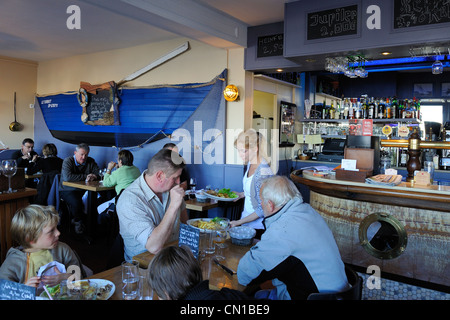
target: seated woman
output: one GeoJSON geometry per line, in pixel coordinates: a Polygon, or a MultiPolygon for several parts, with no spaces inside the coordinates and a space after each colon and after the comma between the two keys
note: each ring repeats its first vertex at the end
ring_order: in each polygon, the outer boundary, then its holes
{"type": "Polygon", "coordinates": [[[42,170],[43,176],[39,180],[37,187],[38,194],[34,200],[34,203],[43,205],[47,205],[47,198],[53,182],[55,176],[61,173],[62,166],[63,160],[57,156],[57,147],[53,143],[49,143],[44,145],[42,149],[43,158],[34,157],[32,161],[31,159],[30,165],[27,170],[27,174],[30,175],[34,174],[42,170]]]}
{"type": "MultiPolygon", "coordinates": [[[[134,158],[132,153],[127,150],[121,150],[118,154],[118,158],[116,163],[112,161],[108,163],[107,170],[103,180],[103,185],[107,187],[115,187],[117,197],[123,189],[124,189],[140,176],[141,172],[137,167],[133,165],[134,158]],[[114,172],[110,172],[116,167],[118,168],[114,172]]],[[[115,202],[115,198],[105,202],[98,206],[98,212],[101,213],[107,209],[115,202]]]]}

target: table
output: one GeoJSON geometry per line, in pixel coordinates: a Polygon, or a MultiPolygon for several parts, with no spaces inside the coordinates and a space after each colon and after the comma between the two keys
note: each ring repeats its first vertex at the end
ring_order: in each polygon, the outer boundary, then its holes
{"type": "Polygon", "coordinates": [[[33,174],[30,175],[26,174],[24,175],[25,179],[34,179],[42,177],[43,173],[37,173],[33,174]]]}
{"type": "Polygon", "coordinates": [[[87,202],[88,206],[87,211],[87,235],[93,236],[95,229],[96,222],[97,216],[97,201],[96,203],[97,196],[97,192],[112,190],[115,188],[113,187],[109,187],[103,186],[102,182],[98,181],[91,181],[87,182],[83,181],[64,181],[63,184],[65,186],[76,188],[88,191],[88,197],[87,202]]]}
{"type": "MultiPolygon", "coordinates": [[[[211,259],[213,255],[207,255],[205,259],[201,262],[204,279],[210,279],[210,288],[219,288],[226,287],[242,291],[245,287],[238,283],[236,273],[232,276],[216,265],[211,259]]],[[[222,250],[226,260],[222,263],[236,272],[240,259],[250,250],[251,246],[240,246],[232,244],[231,240],[229,239],[224,243],[228,246],[222,250]]],[[[147,251],[133,257],[133,259],[138,261],[141,268],[147,268],[154,256],[155,255],[147,251]]],[[[178,245],[178,241],[171,243],[167,245],[178,245]]],[[[254,240],[254,243],[258,240],[254,240]]]]}
{"type": "Polygon", "coordinates": [[[29,198],[37,194],[37,190],[30,188],[25,188],[12,193],[4,193],[0,194],[0,264],[5,260],[6,254],[8,250],[12,245],[12,241],[10,231],[11,221],[14,215],[18,209],[25,207],[29,204],[29,198]]]}
{"type": "MultiPolygon", "coordinates": [[[[221,268],[215,264],[212,260],[213,255],[209,255],[201,262],[202,271],[204,279],[209,279],[210,289],[219,289],[225,287],[243,291],[246,287],[239,284],[237,278],[236,274],[232,275],[228,274],[221,268]]],[[[224,255],[227,259],[222,263],[235,271],[237,271],[239,261],[246,252],[250,250],[251,246],[239,246],[232,244],[230,240],[226,241],[227,246],[224,250],[224,255]]],[[[116,290],[109,300],[122,300],[121,289],[122,279],[121,270],[121,266],[118,266],[93,275],[89,279],[103,279],[111,281],[115,284],[116,290]]],[[[146,274],[148,266],[154,255],[148,252],[144,252],[132,258],[136,260],[140,263],[140,269],[141,275],[146,274]]],[[[167,244],[170,245],[177,245],[177,241],[167,244]]],[[[154,294],[154,299],[157,299],[156,294],[154,294]]],[[[254,240],[255,243],[258,240],[254,240]]]]}
{"type": "MultiPolygon", "coordinates": [[[[185,200],[186,205],[186,209],[196,211],[201,213],[201,217],[203,217],[202,213],[206,213],[206,217],[207,215],[207,210],[215,208],[219,206],[219,205],[217,200],[210,199],[209,201],[205,202],[200,202],[196,200],[198,199],[187,199],[189,200],[185,200]]],[[[192,218],[196,218],[197,216],[195,217],[189,217],[192,218]]]]}

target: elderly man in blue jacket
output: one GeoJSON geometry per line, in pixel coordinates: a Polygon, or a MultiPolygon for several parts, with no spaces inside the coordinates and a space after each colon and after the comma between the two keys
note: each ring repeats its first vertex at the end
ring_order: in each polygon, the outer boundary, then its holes
{"type": "Polygon", "coordinates": [[[304,203],[300,194],[293,182],[282,176],[274,176],[265,180],[262,185],[260,195],[265,216],[264,223],[266,230],[258,243],[250,249],[240,261],[237,274],[239,283],[243,285],[256,285],[271,279],[275,289],[264,298],[283,300],[297,300],[306,299],[309,294],[317,292],[337,292],[346,289],[348,285],[344,264],[341,259],[339,251],[332,233],[323,218],[308,204],[304,203]]]}

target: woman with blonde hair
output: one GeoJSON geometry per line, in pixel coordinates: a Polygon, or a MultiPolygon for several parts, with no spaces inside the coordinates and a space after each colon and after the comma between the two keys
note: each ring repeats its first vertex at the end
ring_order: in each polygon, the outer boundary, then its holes
{"type": "Polygon", "coordinates": [[[266,151],[267,142],[263,135],[252,128],[239,134],[234,144],[242,160],[248,166],[243,178],[243,187],[245,199],[244,204],[244,209],[239,220],[231,221],[231,226],[233,227],[241,225],[245,225],[254,228],[257,232],[256,237],[259,238],[264,231],[264,227],[262,223],[264,216],[259,195],[261,185],[264,179],[273,175],[268,159],[266,151]]]}

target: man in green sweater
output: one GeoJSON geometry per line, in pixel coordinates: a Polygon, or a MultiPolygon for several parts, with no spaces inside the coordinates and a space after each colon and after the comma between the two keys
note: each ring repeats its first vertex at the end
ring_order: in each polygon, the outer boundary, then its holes
{"type": "MultiPolygon", "coordinates": [[[[134,180],[140,176],[141,172],[137,167],[133,165],[134,158],[132,153],[127,150],[121,150],[118,154],[118,160],[116,164],[114,161],[109,162],[107,168],[106,174],[104,176],[103,185],[107,187],[115,187],[116,194],[119,195],[121,191],[131,184],[134,180]],[[116,166],[117,168],[113,173],[112,171],[116,166]]],[[[106,210],[109,206],[115,202],[115,197],[109,201],[105,202],[98,206],[97,211],[101,213],[106,210]]]]}

